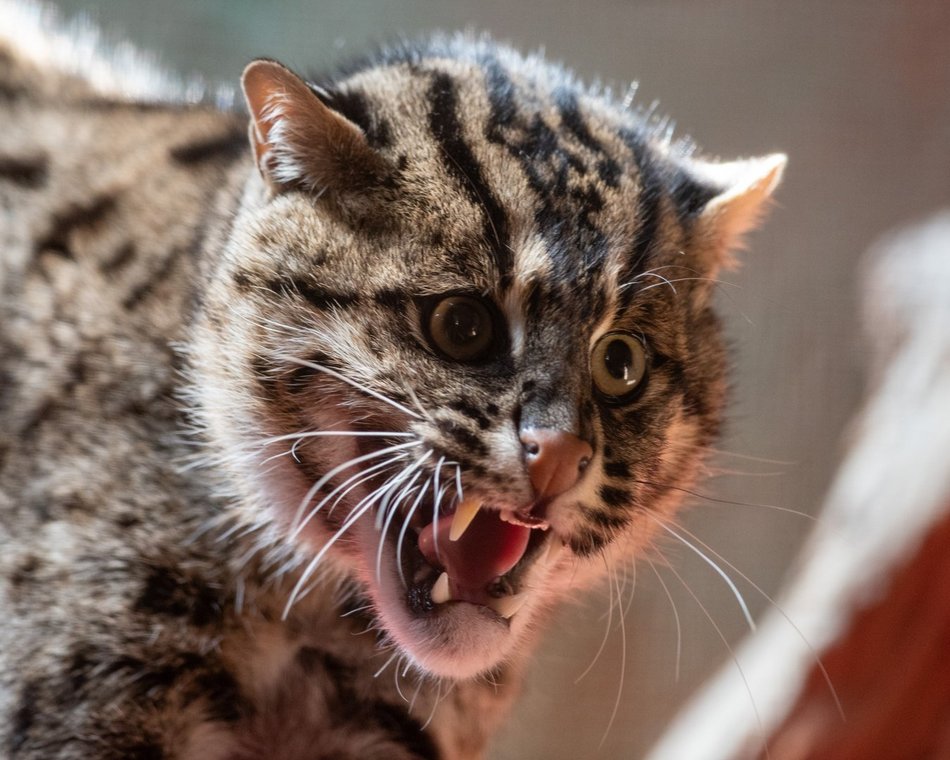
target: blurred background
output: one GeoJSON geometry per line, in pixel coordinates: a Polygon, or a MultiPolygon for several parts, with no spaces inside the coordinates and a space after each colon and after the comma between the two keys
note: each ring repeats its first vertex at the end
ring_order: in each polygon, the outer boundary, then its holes
{"type": "MultiPolygon", "coordinates": [[[[89,16],[112,42],[127,40],[155,54],[169,69],[234,84],[247,60],[258,55],[277,58],[300,71],[316,71],[396,35],[471,27],[566,63],[587,80],[598,78],[621,90],[638,80],[637,100],[675,119],[678,134],[690,134],[707,153],[730,158],[783,150],[791,157],[786,178],[765,228],[752,235],[742,270],[725,276],[719,299],[734,350],[735,380],[729,424],[714,463],[719,474],[704,483],[684,519],[684,526],[728,561],[717,560],[741,589],[754,616],[763,612],[787,575],[847,442],[847,424],[862,400],[865,354],[857,307],[862,252],[883,230],[930,214],[950,201],[950,4],[945,0],[824,2],[716,2],[601,0],[460,0],[438,3],[421,0],[284,0],[280,3],[245,0],[57,0],[64,17],[89,16]]],[[[615,617],[607,629],[607,591],[580,600],[555,620],[531,669],[522,699],[492,751],[492,760],[607,758],[640,758],[694,688],[730,655],[729,646],[747,630],[739,606],[721,577],[689,549],[670,540],[659,544],[671,567],[654,570],[644,562],[628,576],[624,596],[626,642],[615,617]]]]}

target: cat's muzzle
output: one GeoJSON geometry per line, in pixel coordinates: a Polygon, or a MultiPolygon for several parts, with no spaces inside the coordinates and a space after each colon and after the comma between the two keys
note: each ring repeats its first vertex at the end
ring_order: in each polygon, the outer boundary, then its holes
{"type": "Polygon", "coordinates": [[[476,604],[491,609],[501,620],[508,620],[519,611],[527,599],[521,583],[524,573],[543,552],[546,559],[560,544],[547,532],[548,524],[540,518],[527,519],[509,510],[498,511],[473,498],[462,502],[452,514],[443,516],[422,527],[414,541],[408,536],[403,546],[404,576],[410,581],[407,592],[408,607],[416,614],[428,614],[454,603],[476,604]]]}

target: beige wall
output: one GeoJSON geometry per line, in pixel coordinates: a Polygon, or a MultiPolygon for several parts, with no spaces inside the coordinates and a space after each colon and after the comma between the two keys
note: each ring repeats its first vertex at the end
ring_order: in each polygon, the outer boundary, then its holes
{"type": "MultiPolygon", "coordinates": [[[[158,52],[169,65],[233,82],[250,56],[271,55],[303,70],[316,70],[393,33],[473,26],[567,62],[587,78],[597,76],[620,84],[640,79],[639,101],[660,100],[660,108],[709,152],[731,157],[784,149],[791,157],[787,178],[767,227],[753,237],[743,270],[727,278],[721,301],[736,352],[735,400],[723,451],[716,463],[729,472],[702,487],[717,498],[814,512],[841,453],[847,422],[861,396],[864,347],[855,316],[860,253],[884,229],[950,202],[950,4],[944,2],[625,2],[621,0],[511,0],[428,2],[421,0],[251,2],[247,0],[58,2],[69,14],[86,7],[109,31],[158,52]]],[[[494,758],[638,758],[675,707],[729,652],[710,622],[671,570],[660,569],[675,601],[682,626],[680,677],[676,682],[676,631],[669,601],[649,564],[639,565],[635,595],[626,618],[626,670],[616,721],[603,738],[620,685],[621,631],[614,629],[598,662],[579,684],[574,683],[597,652],[605,627],[606,594],[596,594],[560,617],[537,660],[525,698],[495,751],[494,758]]],[[[810,520],[772,509],[698,501],[685,525],[767,591],[774,593],[810,520]]],[[[687,550],[667,543],[664,552],[730,641],[744,631],[740,610],[720,578],[687,550]]],[[[730,571],[756,613],[768,603],[735,572],[730,571]]]]}

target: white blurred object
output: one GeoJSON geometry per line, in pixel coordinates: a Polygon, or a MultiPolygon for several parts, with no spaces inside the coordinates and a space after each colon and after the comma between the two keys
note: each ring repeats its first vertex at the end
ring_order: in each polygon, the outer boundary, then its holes
{"type": "MultiPolygon", "coordinates": [[[[915,647],[909,622],[881,628],[881,620],[897,620],[915,606],[931,618],[950,621],[950,591],[909,602],[898,579],[921,560],[923,542],[932,534],[928,551],[950,557],[950,546],[933,548],[933,540],[943,540],[950,511],[950,212],[942,212],[925,222],[885,236],[869,251],[864,289],[864,322],[872,349],[871,389],[853,429],[849,451],[830,490],[817,527],[804,548],[790,584],[754,634],[736,650],[736,656],[688,704],[648,756],[649,760],[715,760],[766,756],[778,760],[833,756],[819,748],[865,746],[854,758],[924,757],[911,748],[884,743],[868,751],[866,729],[853,713],[867,714],[867,707],[894,702],[893,708],[881,709],[873,729],[882,736],[901,736],[899,688],[873,693],[874,684],[910,685],[915,675],[902,673],[900,657],[915,647]],[[851,658],[847,648],[867,650],[886,677],[839,668],[830,679],[842,695],[854,692],[855,682],[869,683],[871,691],[849,702],[823,683],[823,694],[816,698],[815,682],[825,679],[817,660],[836,647],[836,664],[851,658]],[[865,630],[870,609],[876,616],[872,633],[865,630]],[[848,732],[861,733],[860,739],[846,739],[848,732]]],[[[922,706],[943,717],[932,726],[917,726],[926,746],[950,752],[950,704],[922,706]]],[[[950,694],[950,672],[934,668],[926,678],[947,680],[930,694],[950,694]]],[[[926,699],[921,690],[910,689],[910,699],[926,699]]]]}

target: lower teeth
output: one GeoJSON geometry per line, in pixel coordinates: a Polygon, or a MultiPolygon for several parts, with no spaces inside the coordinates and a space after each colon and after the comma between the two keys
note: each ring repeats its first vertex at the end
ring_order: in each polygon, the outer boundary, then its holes
{"type": "MultiPolygon", "coordinates": [[[[518,612],[527,600],[527,593],[513,594],[487,600],[487,605],[503,618],[508,619],[518,612]]],[[[433,584],[430,594],[431,602],[437,605],[451,601],[451,594],[449,584],[449,578],[446,572],[442,572],[433,584]]]]}
{"type": "Polygon", "coordinates": [[[527,593],[522,593],[490,600],[489,604],[498,615],[503,618],[508,619],[518,612],[527,600],[527,593]]]}
{"type": "Polygon", "coordinates": [[[450,601],[451,598],[449,586],[449,581],[447,573],[443,572],[437,579],[433,585],[430,595],[433,603],[440,604],[450,601]]]}

